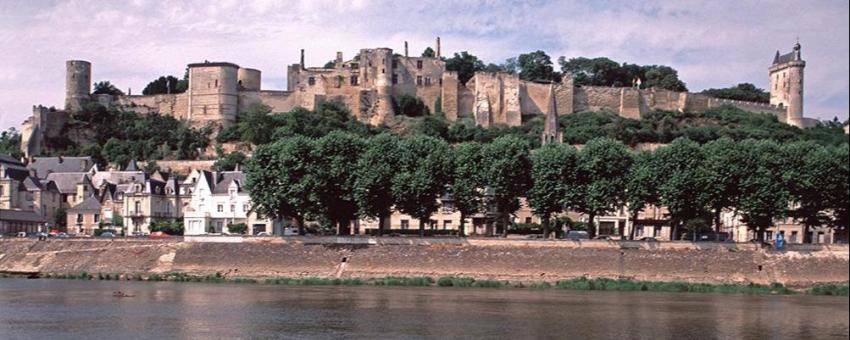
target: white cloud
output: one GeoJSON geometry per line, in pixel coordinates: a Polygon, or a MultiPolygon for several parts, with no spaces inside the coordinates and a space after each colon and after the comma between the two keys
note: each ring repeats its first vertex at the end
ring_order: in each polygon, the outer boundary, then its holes
{"type": "Polygon", "coordinates": [[[29,115],[32,104],[62,105],[65,59],[84,59],[93,62],[93,80],[109,80],[124,89],[131,87],[137,93],[150,80],[164,74],[181,75],[186,64],[206,60],[224,60],[263,70],[264,88],[284,88],[286,65],[297,62],[300,48],[307,49],[307,63],[317,66],[334,57],[336,51],[343,51],[348,59],[361,48],[384,46],[402,51],[404,39],[410,42],[411,54],[417,54],[441,35],[444,54],[466,50],[490,62],[500,62],[519,53],[541,49],[553,56],[607,56],[620,62],[672,65],[693,90],[750,82],[765,88],[767,83],[766,70],[777,48],[787,53],[797,35],[802,40],[804,57],[808,62],[806,80],[806,115],[822,118],[848,118],[848,3],[839,1],[772,2],[700,1],[498,1],[492,0],[403,2],[358,0],[248,1],[221,1],[135,0],[131,2],[75,0],[32,4],[0,3],[0,41],[5,51],[0,56],[0,128],[16,126],[29,115]]]}

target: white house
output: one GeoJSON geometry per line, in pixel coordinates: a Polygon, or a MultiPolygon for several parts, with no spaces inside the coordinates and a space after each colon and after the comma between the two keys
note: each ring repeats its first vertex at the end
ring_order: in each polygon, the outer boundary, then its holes
{"type": "Polygon", "coordinates": [[[185,235],[198,235],[214,233],[229,233],[227,225],[243,223],[247,225],[246,234],[255,235],[261,232],[273,233],[274,221],[267,218],[261,218],[252,211],[249,193],[244,188],[244,173],[238,171],[211,172],[194,170],[182,185],[188,189],[191,195],[191,200],[184,212],[184,219],[185,235]]]}

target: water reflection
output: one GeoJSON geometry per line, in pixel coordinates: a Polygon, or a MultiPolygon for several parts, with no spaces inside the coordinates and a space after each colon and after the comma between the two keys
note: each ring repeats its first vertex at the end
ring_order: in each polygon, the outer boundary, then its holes
{"type": "Polygon", "coordinates": [[[742,339],[779,338],[848,338],[848,299],[829,297],[593,292],[541,290],[363,287],[300,287],[222,284],[118,282],[2,279],[0,285],[0,337],[14,339],[77,338],[168,338],[187,339],[210,338],[484,338],[608,338],[641,339],[733,338],[742,339]],[[111,293],[119,290],[136,296],[130,298],[114,298],[111,293]]]}

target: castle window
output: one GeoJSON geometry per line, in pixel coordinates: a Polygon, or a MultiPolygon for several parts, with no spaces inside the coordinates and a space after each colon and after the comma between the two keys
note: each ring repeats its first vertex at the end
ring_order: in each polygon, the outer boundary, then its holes
{"type": "Polygon", "coordinates": [[[421,69],[423,68],[423,64],[422,60],[417,60],[417,69],[421,69]]]}
{"type": "Polygon", "coordinates": [[[421,76],[417,76],[416,79],[416,85],[418,86],[422,86],[423,84],[423,77],[421,76]]]}
{"type": "Polygon", "coordinates": [[[357,69],[359,68],[359,64],[357,63],[351,63],[350,66],[351,69],[357,69]]]}
{"type": "Polygon", "coordinates": [[[215,83],[215,87],[218,88],[219,86],[218,80],[216,78],[215,83]]]}
{"type": "Polygon", "coordinates": [[[397,84],[398,82],[398,76],[397,74],[393,74],[392,77],[392,84],[397,84]]]}
{"type": "Polygon", "coordinates": [[[358,76],[351,76],[350,79],[350,84],[353,86],[357,86],[359,84],[359,80],[358,76]]]}
{"type": "Polygon", "coordinates": [[[223,206],[222,204],[218,204],[217,207],[217,212],[222,212],[224,211],[223,206]]]}
{"type": "Polygon", "coordinates": [[[316,82],[315,77],[312,77],[312,76],[308,78],[308,85],[310,86],[314,86],[316,82]]]}
{"type": "Polygon", "coordinates": [[[98,214],[94,214],[94,221],[95,223],[99,223],[100,221],[100,215],[98,214]]]}
{"type": "Polygon", "coordinates": [[[397,68],[397,60],[393,59],[395,60],[392,60],[392,67],[393,69],[397,68]]]}
{"type": "Polygon", "coordinates": [[[82,223],[83,221],[83,215],[81,214],[77,214],[76,218],[76,222],[78,223],[82,223]]]}
{"type": "Polygon", "coordinates": [[[382,75],[383,74],[385,74],[385,70],[383,67],[381,70],[382,75]]]}
{"type": "Polygon", "coordinates": [[[235,205],[233,204],[230,205],[230,210],[231,212],[235,212],[236,210],[235,205]]]}
{"type": "Polygon", "coordinates": [[[425,86],[430,86],[431,84],[431,78],[429,77],[425,77],[425,86]]]}

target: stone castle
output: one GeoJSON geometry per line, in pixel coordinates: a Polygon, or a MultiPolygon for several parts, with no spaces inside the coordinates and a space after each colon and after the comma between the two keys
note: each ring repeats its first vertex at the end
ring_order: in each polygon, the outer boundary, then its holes
{"type": "Polygon", "coordinates": [[[406,41],[403,56],[388,48],[361,49],[353,59],[345,60],[339,51],[331,67],[306,67],[302,49],[300,63],[287,66],[287,91],[262,90],[261,71],[226,62],[193,63],[188,65],[188,88],[184,93],[148,95],[91,95],[91,62],[75,60],[66,61],[66,88],[65,111],[35,106],[31,117],[22,124],[22,149],[26,156],[37,155],[48,148],[45,142],[62,134],[62,128],[72,112],[90,101],[143,114],[155,112],[171,115],[197,126],[212,124],[219,127],[231,126],[240,114],[256,103],[266,104],[275,112],[285,112],[297,107],[313,109],[324,100],[343,102],[360,121],[375,125],[386,122],[394,116],[393,98],[402,95],[417,96],[434,112],[441,111],[450,122],[467,117],[483,128],[497,124],[515,126],[532,117],[542,115],[556,116],[575,112],[606,110],[631,118],[640,118],[642,113],[654,110],[691,111],[696,112],[723,105],[730,105],[747,111],[774,114],[779,120],[798,127],[810,125],[814,121],[803,117],[803,72],[805,64],[801,57],[799,43],[795,44],[791,53],[781,55],[778,51],[769,69],[770,89],[770,104],[719,99],[699,94],[651,88],[621,87],[575,86],[568,75],[561,83],[547,83],[521,80],[516,74],[479,72],[463,85],[456,72],[448,71],[442,58],[439,38],[437,38],[434,57],[410,57],[406,41]]]}

